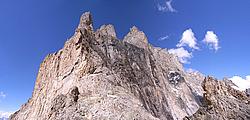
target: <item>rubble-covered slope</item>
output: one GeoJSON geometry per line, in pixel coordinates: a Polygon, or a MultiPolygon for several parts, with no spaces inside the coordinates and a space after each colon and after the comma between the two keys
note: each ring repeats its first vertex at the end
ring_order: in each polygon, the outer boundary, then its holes
{"type": "Polygon", "coordinates": [[[190,85],[187,85],[186,81],[192,78],[185,73],[182,66],[178,61],[176,57],[170,54],[164,49],[154,47],[149,44],[146,35],[135,27],[132,27],[129,33],[124,38],[124,40],[117,40],[113,25],[104,25],[94,32],[91,14],[88,12],[82,15],[79,25],[74,35],[67,41],[62,49],[55,53],[47,56],[40,66],[37,78],[32,96],[29,101],[10,117],[11,120],[70,120],[105,119],[127,119],[125,120],[140,119],[151,120],[180,119],[191,115],[198,110],[198,104],[192,90],[190,85]]]}
{"type": "Polygon", "coordinates": [[[227,81],[219,81],[214,78],[210,77],[208,77],[204,80],[203,85],[202,84],[205,93],[204,93],[202,105],[198,111],[193,115],[184,119],[191,120],[249,120],[250,118],[250,99],[245,92],[242,92],[232,88],[230,85],[227,81]]]}

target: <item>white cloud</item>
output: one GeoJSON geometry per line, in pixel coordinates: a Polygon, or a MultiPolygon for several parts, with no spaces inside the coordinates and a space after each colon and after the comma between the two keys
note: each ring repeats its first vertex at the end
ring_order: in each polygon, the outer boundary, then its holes
{"type": "MultiPolygon", "coordinates": [[[[182,35],[181,39],[176,46],[177,48],[172,49],[168,50],[169,53],[174,54],[177,56],[180,62],[185,64],[190,63],[189,60],[190,59],[193,57],[192,54],[193,51],[194,53],[194,50],[199,50],[198,43],[194,33],[193,32],[191,28],[186,30],[182,33],[182,35]],[[184,47],[188,47],[192,49],[192,52],[187,51],[189,50],[184,49],[184,47]]],[[[211,46],[211,47],[217,51],[219,49],[218,40],[219,42],[217,35],[212,31],[207,31],[207,33],[204,40],[202,41],[204,42],[211,46]]],[[[168,39],[168,36],[166,36],[159,39],[160,40],[168,39]]]]}
{"type": "Polygon", "coordinates": [[[237,86],[231,86],[234,88],[238,90],[243,91],[249,88],[250,88],[250,76],[246,76],[246,78],[245,79],[239,76],[234,76],[231,78],[228,79],[230,80],[237,86]]]}
{"type": "Polygon", "coordinates": [[[207,31],[207,32],[203,41],[204,42],[209,45],[210,50],[211,49],[214,49],[216,51],[220,48],[219,45],[219,40],[216,34],[212,31],[207,31]]]}
{"type": "Polygon", "coordinates": [[[197,39],[196,39],[194,34],[192,30],[193,29],[188,29],[183,32],[181,40],[179,42],[176,46],[178,47],[187,46],[193,49],[199,49],[197,46],[197,39]]]}
{"type": "Polygon", "coordinates": [[[192,53],[190,53],[182,47],[181,48],[171,49],[168,50],[169,53],[172,54],[176,55],[181,63],[185,63],[185,64],[189,63],[188,59],[192,58],[192,53]]]}
{"type": "Polygon", "coordinates": [[[3,92],[0,92],[0,98],[5,98],[6,96],[7,95],[3,92]]]}
{"type": "Polygon", "coordinates": [[[8,112],[0,111],[0,118],[9,118],[9,116],[14,112],[8,112]]]}
{"type": "Polygon", "coordinates": [[[189,73],[195,73],[199,72],[199,71],[192,68],[190,68],[186,69],[186,72],[189,73]]]}
{"type": "Polygon", "coordinates": [[[167,35],[159,38],[160,41],[166,40],[170,37],[167,35]]]}
{"type": "Polygon", "coordinates": [[[165,4],[162,5],[158,4],[157,7],[159,11],[166,12],[178,12],[172,7],[171,2],[172,4],[172,0],[168,0],[170,1],[166,1],[165,4]]]}

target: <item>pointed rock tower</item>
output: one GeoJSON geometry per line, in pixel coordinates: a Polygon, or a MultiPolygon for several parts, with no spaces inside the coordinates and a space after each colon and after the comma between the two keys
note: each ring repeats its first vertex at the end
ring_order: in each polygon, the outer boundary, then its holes
{"type": "Polygon", "coordinates": [[[133,26],[130,31],[123,40],[117,40],[115,30],[112,25],[105,25],[95,31],[93,30],[91,14],[88,12],[82,15],[79,25],[74,35],[67,41],[62,49],[55,53],[48,55],[41,64],[32,96],[20,109],[11,116],[10,120],[89,120],[110,119],[119,120],[117,119],[128,120],[136,119],[143,120],[162,120],[181,119],[192,114],[197,111],[198,105],[192,92],[190,87],[186,84],[187,75],[184,71],[182,66],[174,56],[170,54],[164,49],[154,47],[149,44],[146,35],[133,26]]]}

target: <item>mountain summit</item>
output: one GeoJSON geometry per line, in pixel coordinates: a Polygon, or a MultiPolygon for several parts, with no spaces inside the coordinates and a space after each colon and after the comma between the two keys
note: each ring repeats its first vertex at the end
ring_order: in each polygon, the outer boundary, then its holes
{"type": "Polygon", "coordinates": [[[183,67],[175,56],[167,52],[167,50],[155,47],[149,44],[146,35],[135,26],[131,28],[129,33],[121,40],[117,39],[115,30],[112,25],[104,25],[94,32],[91,14],[88,11],[81,16],[79,25],[76,30],[73,36],[67,41],[62,49],[55,53],[48,55],[41,64],[36,81],[32,96],[27,103],[21,106],[22,107],[9,118],[13,120],[87,120],[91,119],[96,120],[102,119],[127,120],[137,119],[142,120],[161,120],[182,119],[186,116],[192,116],[200,107],[202,99],[203,91],[201,84],[204,78],[202,75],[195,77],[196,73],[191,75],[184,71],[183,67]]]}

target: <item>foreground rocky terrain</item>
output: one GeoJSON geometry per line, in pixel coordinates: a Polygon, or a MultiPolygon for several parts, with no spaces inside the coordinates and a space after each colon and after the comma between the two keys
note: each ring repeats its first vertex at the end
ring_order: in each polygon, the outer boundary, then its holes
{"type": "Polygon", "coordinates": [[[199,110],[193,115],[184,119],[189,120],[249,120],[250,118],[250,99],[245,92],[241,92],[232,88],[228,82],[223,81],[219,81],[214,78],[210,77],[207,77],[204,81],[202,86],[205,92],[203,98],[202,104],[199,110]]]}
{"type": "MultiPolygon", "coordinates": [[[[106,120],[110,119],[119,120],[131,120],[135,119],[142,120],[157,120],[188,119],[209,119],[210,116],[201,116],[208,111],[204,105],[204,101],[210,105],[217,103],[222,99],[224,103],[218,105],[229,105],[233,100],[233,105],[243,106],[243,110],[237,109],[244,114],[249,114],[246,98],[242,99],[245,103],[238,104],[239,101],[234,101],[240,93],[232,91],[235,96],[227,96],[223,86],[218,88],[223,90],[214,97],[213,96],[217,89],[217,82],[204,77],[203,75],[197,72],[186,73],[182,66],[174,55],[170,54],[164,49],[154,47],[148,43],[146,35],[136,27],[132,27],[127,35],[121,40],[117,39],[114,27],[111,25],[103,25],[94,32],[92,20],[90,13],[86,12],[81,16],[80,23],[73,36],[67,41],[62,49],[55,53],[49,54],[41,64],[32,96],[27,103],[21,106],[22,107],[9,118],[12,120],[98,120],[106,120]],[[230,101],[226,100],[230,97],[230,101]]],[[[219,115],[217,112],[214,116],[219,115]]]]}

